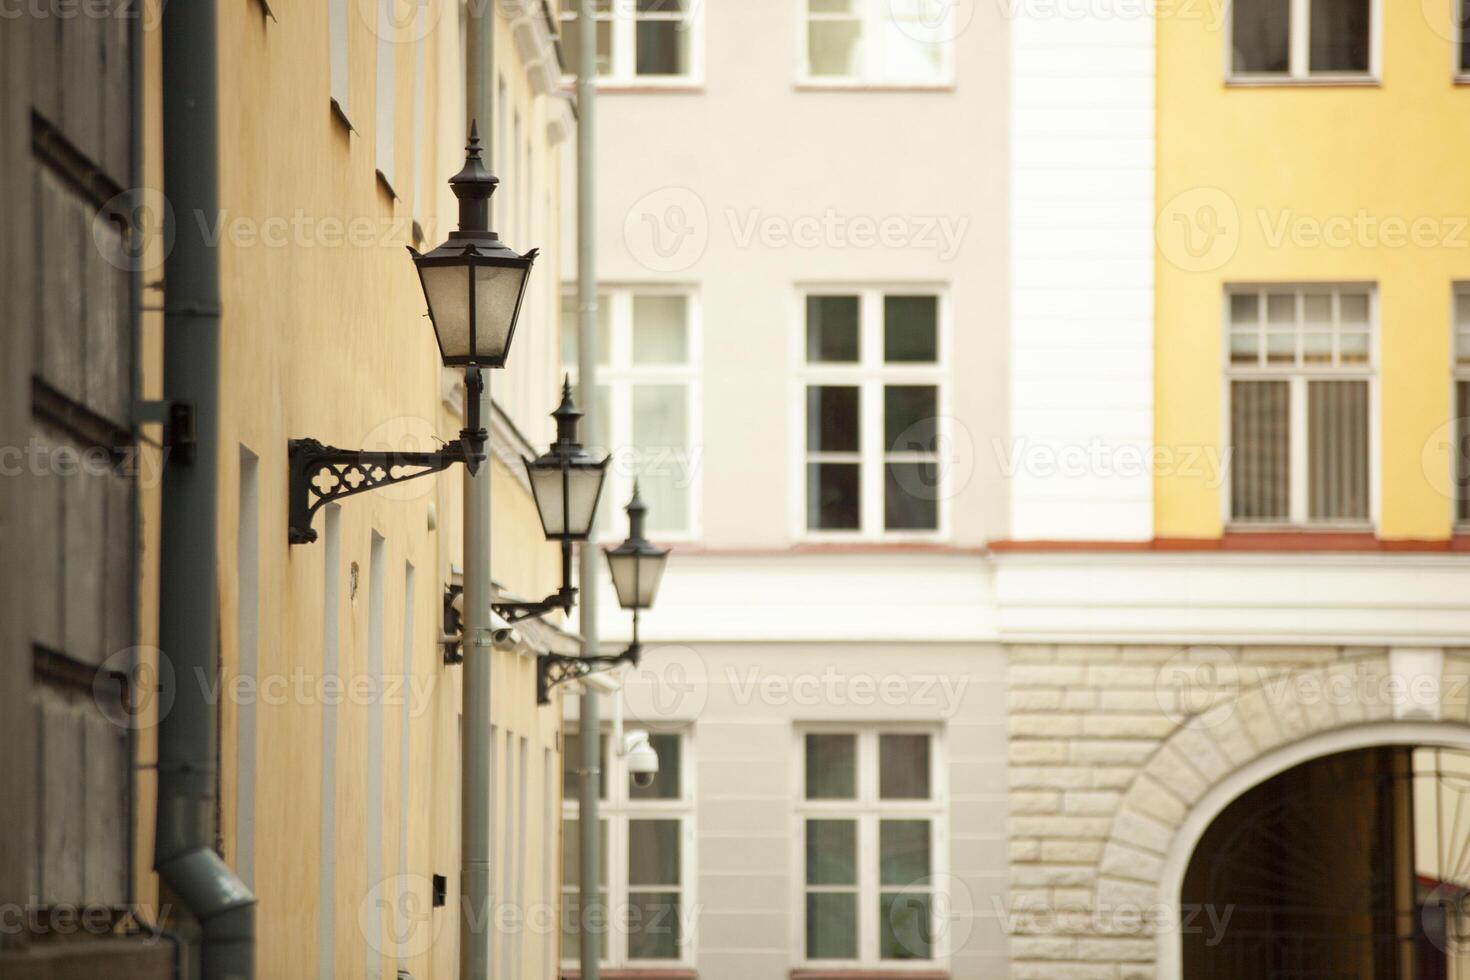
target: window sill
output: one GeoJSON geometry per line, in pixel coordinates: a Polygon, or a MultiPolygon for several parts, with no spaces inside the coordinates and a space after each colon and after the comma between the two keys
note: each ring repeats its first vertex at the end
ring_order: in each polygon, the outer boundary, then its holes
{"type": "Polygon", "coordinates": [[[336,99],[333,98],[329,100],[331,113],[335,121],[343,127],[348,133],[355,134],[356,132],[347,113],[336,99]]]}
{"type": "MultiPolygon", "coordinates": [[[[686,967],[664,968],[641,968],[632,968],[601,969],[598,974],[606,980],[697,980],[698,974],[695,969],[686,967]]],[[[579,968],[563,968],[560,972],[561,980],[580,980],[581,973],[579,968]]]]}
{"type": "Polygon", "coordinates": [[[952,93],[956,91],[956,84],[952,81],[928,83],[903,83],[869,82],[858,80],[832,80],[828,81],[807,79],[796,82],[795,88],[796,92],[842,92],[865,93],[932,93],[937,94],[952,93]]]}
{"type": "Polygon", "coordinates": [[[1338,75],[1298,77],[1250,76],[1226,77],[1225,84],[1227,88],[1377,88],[1382,86],[1381,78],[1374,76],[1338,75]]]}
{"type": "MultiPolygon", "coordinates": [[[[673,79],[666,81],[655,81],[650,79],[634,80],[607,80],[599,78],[596,84],[596,91],[600,94],[677,94],[702,95],[706,91],[703,80],[690,78],[686,79],[673,79]]],[[[568,93],[575,93],[576,77],[564,77],[562,81],[562,89],[568,93]]]]}
{"type": "Polygon", "coordinates": [[[949,980],[950,975],[947,971],[922,968],[909,970],[889,968],[852,968],[828,969],[798,968],[791,971],[789,975],[792,980],[949,980]]]}

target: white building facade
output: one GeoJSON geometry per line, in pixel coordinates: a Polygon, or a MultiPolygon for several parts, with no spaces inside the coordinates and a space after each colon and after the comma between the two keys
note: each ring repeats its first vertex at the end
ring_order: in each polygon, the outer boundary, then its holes
{"type": "MultiPolygon", "coordinates": [[[[1375,833],[1388,839],[1390,883],[1352,883],[1365,895],[1409,887],[1382,907],[1420,925],[1361,936],[1362,958],[1402,962],[1448,944],[1425,896],[1458,878],[1457,829],[1422,794],[1448,784],[1470,742],[1467,574],[1457,556],[1169,549],[1158,540],[1155,495],[1156,21],[1099,5],[913,4],[884,0],[753,0],[638,13],[614,2],[599,33],[602,49],[597,226],[602,317],[602,442],[620,449],[612,502],[638,477],[660,540],[677,548],[656,610],[645,618],[645,663],[624,681],[626,723],[651,729],[667,765],[656,790],[638,793],[612,760],[605,798],[607,899],[614,911],[603,962],[618,975],[753,980],[879,976],[1093,980],[1267,975],[1248,950],[1285,943],[1250,917],[1279,903],[1219,869],[1268,865],[1258,839],[1300,823],[1325,785],[1379,820],[1350,826],[1319,820],[1320,838],[1346,854],[1375,833]],[[1451,845],[1436,868],[1421,860],[1431,839],[1451,845]]],[[[600,631],[615,642],[627,623],[609,607],[600,631]]],[[[610,506],[602,526],[615,538],[625,525],[610,506]]]]}

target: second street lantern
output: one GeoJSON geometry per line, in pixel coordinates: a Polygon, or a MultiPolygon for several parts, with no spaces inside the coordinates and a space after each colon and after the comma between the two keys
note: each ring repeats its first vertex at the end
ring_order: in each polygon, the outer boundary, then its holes
{"type": "Polygon", "coordinates": [[[636,482],[632,497],[626,509],[629,519],[629,537],[616,547],[604,549],[620,606],[634,611],[651,608],[659,586],[669,554],[668,549],[658,548],[644,537],[644,524],[647,508],[642,501],[636,482]]]}
{"type": "Polygon", "coordinates": [[[578,423],[583,414],[573,403],[570,385],[568,380],[564,385],[562,402],[553,414],[557,427],[557,439],[547,452],[536,459],[526,461],[526,470],[546,537],[558,541],[583,541],[588,537],[603,485],[609,458],[595,459],[584,449],[577,436],[578,423]]]}
{"type": "Polygon", "coordinates": [[[445,365],[475,365],[495,368],[505,365],[532,265],[538,253],[535,249],[522,255],[507,247],[489,227],[489,201],[499,182],[481,161],[477,130],[472,128],[464,168],[450,180],[451,189],[460,202],[459,229],[450,233],[448,240],[424,255],[411,249],[445,365]]]}

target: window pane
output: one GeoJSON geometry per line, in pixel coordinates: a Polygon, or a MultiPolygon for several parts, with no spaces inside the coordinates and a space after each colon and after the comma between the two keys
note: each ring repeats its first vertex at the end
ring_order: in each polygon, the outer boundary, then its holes
{"type": "Polygon", "coordinates": [[[807,358],[810,363],[850,363],[860,360],[859,299],[855,296],[808,296],[806,300],[807,358]]]}
{"type": "Polygon", "coordinates": [[[1312,72],[1366,72],[1369,68],[1370,22],[1370,0],[1311,0],[1310,67],[1312,72]]]}
{"type": "Polygon", "coordinates": [[[933,453],[937,451],[938,406],[938,388],[934,386],[888,386],[884,388],[885,411],[885,444],[888,452],[912,452],[933,453]]]}
{"type": "Polygon", "coordinates": [[[682,364],[688,362],[688,297],[677,295],[634,295],[633,300],[633,316],[632,355],[634,362],[640,364],[682,364]]]}
{"type": "Polygon", "coordinates": [[[1345,381],[1313,381],[1308,384],[1308,482],[1311,520],[1365,521],[1369,518],[1368,495],[1369,470],[1368,447],[1368,382],[1361,380],[1345,381]]]}
{"type": "Polygon", "coordinates": [[[607,956],[607,934],[609,930],[611,912],[605,891],[599,891],[597,903],[587,910],[587,918],[585,924],[582,918],[583,912],[578,894],[574,891],[563,895],[563,909],[561,921],[561,956],[563,960],[576,960],[579,956],[581,935],[585,932],[594,936],[600,959],[607,956]]]}
{"type": "MultiPolygon", "coordinates": [[[[579,22],[577,17],[573,16],[562,19],[562,51],[567,73],[574,75],[578,73],[578,56],[580,51],[579,22]]],[[[597,22],[597,75],[607,75],[611,73],[612,30],[611,20],[599,18],[597,22]]],[[[604,9],[604,5],[599,2],[598,9],[604,9]]]]}
{"type": "Polygon", "coordinates": [[[890,530],[938,530],[938,503],[940,495],[940,472],[938,464],[930,462],[916,463],[885,463],[885,486],[884,493],[885,529],[890,530]]]}
{"type": "Polygon", "coordinates": [[[884,799],[928,799],[930,795],[930,737],[922,734],[882,734],[879,739],[879,753],[880,797],[884,799]]]}
{"type": "MultiPolygon", "coordinates": [[[[561,364],[572,371],[578,366],[579,337],[579,314],[575,292],[562,294],[560,312],[560,332],[561,364]]],[[[597,324],[598,364],[607,365],[611,347],[611,306],[609,298],[604,295],[598,297],[598,320],[597,324]]]]}
{"type": "Polygon", "coordinates": [[[937,296],[886,296],[884,302],[885,360],[890,363],[932,363],[938,360],[937,335],[937,296]]]}
{"type": "Polygon", "coordinates": [[[628,955],[629,959],[675,959],[679,958],[680,925],[678,892],[629,892],[628,928],[628,955]]]}
{"type": "Polygon", "coordinates": [[[1365,293],[1343,293],[1340,298],[1340,322],[1345,326],[1353,325],[1364,326],[1369,325],[1369,295],[1365,293]]]}
{"type": "Polygon", "coordinates": [[[933,928],[932,895],[926,892],[905,891],[900,893],[886,892],[880,894],[879,909],[879,937],[880,957],[885,960],[931,959],[933,955],[933,928]]]}
{"type": "Polygon", "coordinates": [[[809,0],[809,12],[814,13],[855,13],[857,0],[809,0]]]}
{"type": "Polygon", "coordinates": [[[813,820],[806,820],[806,883],[810,885],[855,885],[857,881],[857,824],[855,820],[813,820]]]}
{"type": "Polygon", "coordinates": [[[1314,364],[1327,364],[1332,362],[1332,333],[1325,331],[1308,331],[1303,334],[1303,359],[1305,363],[1314,364]]]}
{"type": "Polygon", "coordinates": [[[1296,323],[1296,298],[1294,294],[1288,293],[1272,293],[1267,296],[1266,308],[1268,326],[1277,327],[1294,327],[1296,323]]]}
{"type": "Polygon", "coordinates": [[[855,463],[814,463],[807,466],[808,490],[808,528],[814,530],[857,530],[861,528],[860,467],[855,463]]]}
{"type": "Polygon", "coordinates": [[[852,799],[856,797],[856,736],[848,734],[808,734],[805,738],[805,794],[807,799],[852,799]]]}
{"type": "MultiPolygon", "coordinates": [[[[580,798],[580,777],[577,772],[582,765],[580,736],[576,733],[565,733],[563,737],[562,765],[563,777],[563,798],[572,803],[580,798]]],[[[608,738],[604,734],[600,739],[600,787],[599,798],[607,799],[607,767],[606,762],[608,738]]]]}
{"type": "Polygon", "coordinates": [[[651,734],[649,740],[659,759],[659,769],[653,785],[648,787],[638,787],[629,779],[629,799],[679,799],[681,794],[681,751],[682,741],[677,734],[651,734]]]}
{"type": "Polygon", "coordinates": [[[1266,339],[1267,364],[1280,364],[1291,365],[1296,363],[1296,346],[1297,336],[1295,332],[1273,332],[1267,332],[1266,339]]]}
{"type": "Polygon", "coordinates": [[[1230,350],[1231,364],[1258,364],[1260,360],[1260,333],[1253,332],[1232,332],[1230,336],[1230,350]]]}
{"type": "Polygon", "coordinates": [[[1289,518],[1289,386],[1287,381],[1233,381],[1231,385],[1231,467],[1232,519],[1245,521],[1282,521],[1289,518]]]}
{"type": "Polygon", "coordinates": [[[1237,293],[1230,296],[1231,324],[1256,327],[1259,323],[1260,317],[1260,304],[1258,295],[1253,293],[1237,293]]]}
{"type": "Polygon", "coordinates": [[[628,881],[630,885],[678,886],[680,882],[679,856],[680,850],[680,822],[675,819],[638,819],[628,821],[628,881]]]}
{"type": "Polygon", "coordinates": [[[1460,73],[1470,73],[1470,0],[1457,0],[1457,26],[1459,33],[1459,55],[1458,66],[1460,73]]]}
{"type": "Polygon", "coordinates": [[[1289,71],[1289,41],[1290,3],[1285,0],[1234,0],[1232,23],[1232,63],[1234,71],[1240,73],[1285,73],[1289,71]]]}
{"type": "Polygon", "coordinates": [[[1370,356],[1370,333],[1362,331],[1343,332],[1339,338],[1340,360],[1342,364],[1367,364],[1370,356]]]}
{"type": "Polygon", "coordinates": [[[859,412],[859,389],[855,386],[809,386],[807,393],[807,447],[810,452],[857,452],[859,448],[860,417],[859,412]]]}
{"type": "Polygon", "coordinates": [[[1460,381],[1456,383],[1457,405],[1457,419],[1454,448],[1452,452],[1457,496],[1457,520],[1461,522],[1470,522],[1470,432],[1466,428],[1466,420],[1470,418],[1470,381],[1460,381]]]}
{"type": "Polygon", "coordinates": [[[930,820],[881,820],[880,825],[880,885],[908,886],[926,878],[931,872],[930,845],[930,820]]]}
{"type": "Polygon", "coordinates": [[[675,76],[688,74],[689,69],[687,44],[690,32],[681,20],[640,20],[636,26],[636,73],[642,76],[675,76]]]}
{"type": "Polygon", "coordinates": [[[860,72],[860,56],[861,26],[858,20],[813,20],[809,22],[808,53],[810,75],[814,77],[857,77],[860,72]]]}
{"type": "Polygon", "coordinates": [[[1332,323],[1332,298],[1330,293],[1308,293],[1303,298],[1305,323],[1310,326],[1329,327],[1332,323]]]}
{"type": "Polygon", "coordinates": [[[850,893],[808,893],[806,897],[806,956],[810,960],[833,959],[855,959],[857,955],[857,895],[850,893]]]}
{"type": "MultiPolygon", "coordinates": [[[[580,849],[579,820],[575,817],[567,817],[563,819],[562,830],[563,861],[562,868],[562,884],[575,889],[580,885],[580,849]]],[[[603,888],[608,880],[608,822],[600,819],[599,870],[599,889],[603,888]]]]}
{"type": "Polygon", "coordinates": [[[688,389],[684,384],[666,385],[635,385],[632,391],[632,438],[636,450],[637,472],[642,496],[648,507],[647,529],[654,532],[679,532],[687,529],[691,455],[688,444],[688,389]]]}

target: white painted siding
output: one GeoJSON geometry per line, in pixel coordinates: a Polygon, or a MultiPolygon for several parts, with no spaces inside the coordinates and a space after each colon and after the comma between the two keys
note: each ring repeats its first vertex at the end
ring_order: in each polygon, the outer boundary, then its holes
{"type": "Polygon", "coordinates": [[[1147,539],[1152,536],[1152,476],[1145,464],[1153,435],[1153,360],[1154,22],[1141,11],[1096,8],[1062,15],[1054,5],[1012,5],[1011,159],[1011,432],[1007,445],[997,448],[1010,486],[1010,537],[1022,540],[1147,539]]]}

